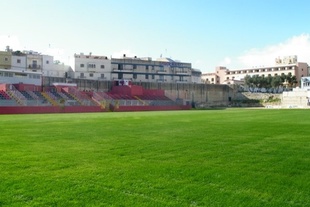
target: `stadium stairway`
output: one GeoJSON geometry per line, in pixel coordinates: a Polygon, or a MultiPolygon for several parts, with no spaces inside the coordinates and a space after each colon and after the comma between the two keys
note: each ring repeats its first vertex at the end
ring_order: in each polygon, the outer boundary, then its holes
{"type": "Polygon", "coordinates": [[[144,105],[146,105],[148,104],[137,96],[134,96],[134,98],[135,98],[144,105]]]}
{"type": "Polygon", "coordinates": [[[26,104],[25,98],[26,99],[19,91],[15,90],[10,90],[6,92],[8,93],[7,94],[18,103],[18,105],[23,106],[27,105],[26,104]]]}
{"type": "Polygon", "coordinates": [[[59,104],[53,99],[49,96],[47,92],[43,92],[40,94],[42,94],[44,98],[54,106],[59,106],[59,104]]]}
{"type": "Polygon", "coordinates": [[[98,104],[89,96],[84,92],[80,91],[73,87],[68,87],[67,90],[64,90],[68,93],[77,101],[82,105],[85,106],[98,106],[98,104]]]}

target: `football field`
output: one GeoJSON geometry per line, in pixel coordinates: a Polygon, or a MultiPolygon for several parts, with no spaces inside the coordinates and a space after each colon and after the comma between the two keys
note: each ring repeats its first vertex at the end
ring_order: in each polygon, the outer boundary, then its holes
{"type": "Polygon", "coordinates": [[[0,115],[0,206],[124,206],[163,206],[242,206],[246,207],[275,206],[310,206],[310,110],[227,109],[225,110],[201,110],[150,112],[57,114],[15,115],[0,115]]]}

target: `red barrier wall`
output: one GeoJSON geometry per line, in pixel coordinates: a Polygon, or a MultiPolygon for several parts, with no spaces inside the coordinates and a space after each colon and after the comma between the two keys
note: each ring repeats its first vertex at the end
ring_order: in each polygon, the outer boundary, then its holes
{"type": "Polygon", "coordinates": [[[143,95],[147,95],[158,96],[165,96],[165,94],[164,90],[158,89],[143,89],[143,95]]]}
{"type": "Polygon", "coordinates": [[[13,84],[13,85],[17,90],[22,91],[41,91],[41,86],[39,86],[32,84],[24,84],[21,83],[17,84],[13,84]]]}
{"type": "Polygon", "coordinates": [[[133,85],[129,86],[131,87],[131,94],[132,96],[136,96],[143,95],[143,90],[142,86],[133,85]]]}
{"type": "Polygon", "coordinates": [[[102,112],[107,111],[98,106],[67,106],[63,108],[62,107],[52,106],[2,106],[4,107],[0,107],[0,114],[31,114],[50,113],[75,113],[94,112],[102,112]]]}
{"type": "Polygon", "coordinates": [[[112,91],[111,89],[111,93],[116,94],[131,95],[131,88],[128,86],[113,86],[112,91]]]}
{"type": "Polygon", "coordinates": [[[191,106],[187,105],[185,106],[119,106],[119,108],[114,108],[113,111],[117,112],[134,111],[159,111],[176,110],[187,110],[191,109],[191,106]]]}

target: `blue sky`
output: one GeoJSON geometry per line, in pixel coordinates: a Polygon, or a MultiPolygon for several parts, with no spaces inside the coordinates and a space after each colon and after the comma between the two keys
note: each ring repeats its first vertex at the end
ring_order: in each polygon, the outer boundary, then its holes
{"type": "Polygon", "coordinates": [[[6,45],[10,45],[14,50],[34,50],[45,54],[49,54],[67,63],[72,61],[74,53],[89,53],[117,57],[124,53],[128,56],[149,57],[156,59],[161,55],[185,62],[191,62],[194,68],[199,69],[203,72],[212,72],[216,66],[226,66],[231,69],[272,64],[277,56],[298,55],[299,61],[310,63],[310,29],[309,25],[310,13],[310,1],[306,0],[194,0],[132,0],[128,1],[122,0],[22,0],[7,1],[2,0],[0,4],[1,11],[0,50],[4,50],[6,45]]]}

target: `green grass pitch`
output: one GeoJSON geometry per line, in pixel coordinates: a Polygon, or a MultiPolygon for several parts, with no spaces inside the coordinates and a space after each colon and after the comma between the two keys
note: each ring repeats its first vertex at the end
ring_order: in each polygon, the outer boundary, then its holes
{"type": "Polygon", "coordinates": [[[281,110],[229,109],[227,110],[204,110],[152,112],[59,114],[21,115],[0,115],[0,206],[144,206],[219,206],[243,206],[247,207],[264,206],[310,206],[310,110],[281,110]]]}

